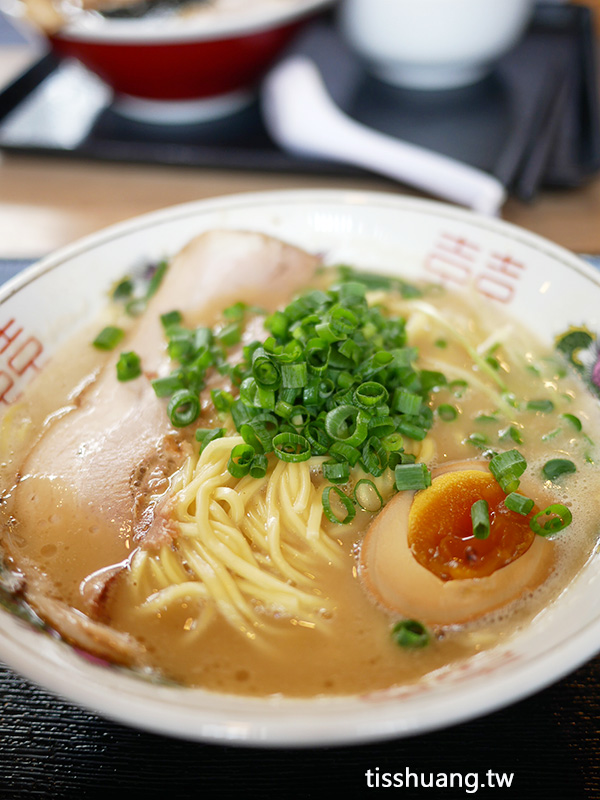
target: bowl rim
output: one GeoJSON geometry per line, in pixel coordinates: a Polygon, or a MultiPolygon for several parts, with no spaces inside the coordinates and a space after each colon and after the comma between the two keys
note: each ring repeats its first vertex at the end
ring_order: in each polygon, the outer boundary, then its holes
{"type": "MultiPolygon", "coordinates": [[[[107,687],[87,676],[79,683],[55,660],[33,659],[16,639],[0,635],[0,656],[6,663],[37,684],[72,702],[120,723],[174,737],[214,743],[283,748],[358,744],[430,732],[479,717],[516,702],[559,680],[594,656],[600,649],[600,616],[572,635],[553,645],[538,656],[528,658],[494,675],[494,691],[481,684],[471,690],[470,703],[460,706],[451,698],[443,697],[442,708],[422,708],[407,720],[398,715],[396,703],[371,705],[345,714],[341,708],[342,701],[354,698],[317,698],[305,700],[274,698],[232,698],[241,709],[237,717],[227,708],[223,711],[212,709],[197,720],[192,709],[169,708],[170,692],[183,690],[160,687],[158,693],[161,716],[157,717],[154,703],[147,709],[148,700],[140,696],[124,697],[119,685],[107,709],[107,687]],[[309,703],[322,707],[318,728],[312,717],[293,712],[309,703]],[[254,711],[261,703],[264,710],[285,708],[286,716],[266,713],[258,720],[254,711]],[[247,714],[253,709],[252,722],[247,714]]],[[[23,271],[0,287],[0,305],[22,289],[54,269],[105,244],[158,225],[221,211],[242,211],[247,208],[321,204],[344,207],[373,206],[469,223],[484,231],[491,231],[522,243],[573,269],[600,288],[600,272],[563,247],[513,224],[435,201],[396,195],[392,193],[321,189],[289,190],[245,193],[190,202],[151,212],[111,226],[62,248],[23,271]]],[[[190,692],[231,701],[232,696],[192,689],[184,691],[190,692]]],[[[23,623],[2,610],[19,629],[23,623]]],[[[125,683],[140,679],[126,675],[125,683]]]]}
{"type": "Polygon", "coordinates": [[[50,38],[64,41],[100,44],[143,45],[188,42],[205,42],[244,38],[293,24],[334,4],[337,0],[293,0],[293,2],[259,6],[250,6],[245,10],[229,14],[213,14],[190,16],[177,16],[167,19],[111,19],[91,14],[75,14],[71,20],[50,38]]]}

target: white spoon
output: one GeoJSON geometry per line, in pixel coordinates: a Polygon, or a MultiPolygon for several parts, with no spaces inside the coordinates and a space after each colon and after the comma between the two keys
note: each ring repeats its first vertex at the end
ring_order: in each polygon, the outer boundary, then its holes
{"type": "Polygon", "coordinates": [[[262,108],[266,127],[276,143],[284,149],[299,156],[317,157],[360,166],[395,179],[436,196],[466,206],[486,215],[497,216],[506,198],[506,189],[498,180],[487,173],[450,158],[380,133],[355,121],[342,112],[329,95],[318,68],[312,60],[303,56],[292,56],[279,64],[265,78],[262,88],[262,108]]]}

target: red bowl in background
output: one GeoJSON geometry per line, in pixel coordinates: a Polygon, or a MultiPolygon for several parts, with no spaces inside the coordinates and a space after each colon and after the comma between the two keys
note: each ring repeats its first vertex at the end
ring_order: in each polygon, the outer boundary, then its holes
{"type": "Polygon", "coordinates": [[[253,0],[246,9],[224,13],[201,11],[193,14],[137,19],[108,18],[88,12],[76,12],[67,24],[48,36],[54,50],[61,56],[76,58],[111,87],[116,94],[116,109],[127,115],[155,122],[172,122],[214,118],[234,111],[250,99],[252,90],[299,28],[311,18],[331,4],[335,0],[253,0]]]}
{"type": "Polygon", "coordinates": [[[251,34],[213,40],[170,42],[118,42],[88,41],[68,36],[56,35],[50,37],[54,50],[61,55],[75,57],[112,87],[117,93],[155,100],[186,100],[212,97],[240,90],[256,83],[268,68],[302,23],[296,22],[251,34]]]}

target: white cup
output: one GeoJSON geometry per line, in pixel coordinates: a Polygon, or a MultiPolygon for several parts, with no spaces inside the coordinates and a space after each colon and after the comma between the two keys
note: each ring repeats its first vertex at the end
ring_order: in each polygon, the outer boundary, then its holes
{"type": "Polygon", "coordinates": [[[491,69],[497,59],[512,48],[522,35],[531,17],[536,0],[343,0],[339,12],[339,20],[342,34],[357,53],[364,58],[371,69],[380,79],[395,85],[419,89],[447,89],[471,84],[483,78],[491,69]]]}

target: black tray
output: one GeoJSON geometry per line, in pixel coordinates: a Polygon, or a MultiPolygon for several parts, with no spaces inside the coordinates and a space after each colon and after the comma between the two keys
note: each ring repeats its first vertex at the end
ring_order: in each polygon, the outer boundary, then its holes
{"type": "MultiPolygon", "coordinates": [[[[353,60],[353,83],[336,99],[351,116],[379,130],[457,158],[494,174],[520,198],[532,198],[540,185],[577,186],[600,167],[600,142],[593,28],[588,8],[549,4],[538,8],[527,36],[514,51],[500,61],[492,75],[474,86],[443,92],[422,92],[397,89],[372,78],[339,40],[333,20],[327,18],[307,29],[293,47],[314,53],[333,94],[341,62],[353,60]]],[[[346,165],[294,157],[280,150],[265,131],[258,101],[228,118],[211,122],[173,126],[145,124],[126,119],[116,112],[109,89],[75,62],[60,62],[48,54],[0,94],[0,148],[8,152],[47,154],[122,162],[338,175],[359,175],[363,171],[346,165]]]]}

